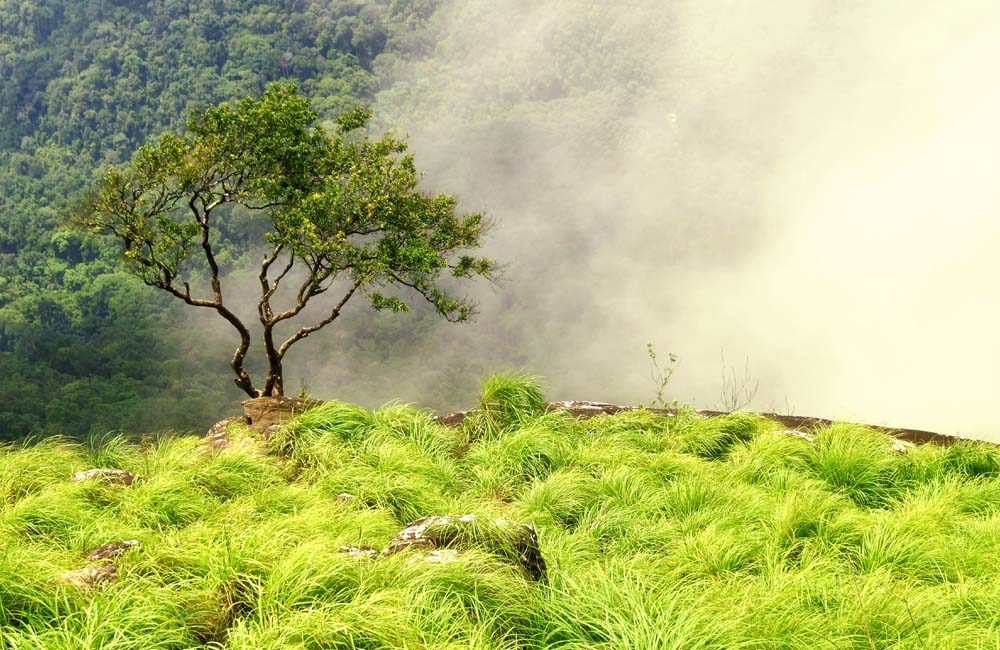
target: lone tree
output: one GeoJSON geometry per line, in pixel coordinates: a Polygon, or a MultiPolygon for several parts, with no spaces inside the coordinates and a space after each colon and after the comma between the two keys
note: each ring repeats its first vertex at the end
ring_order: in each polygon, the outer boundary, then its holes
{"type": "Polygon", "coordinates": [[[231,362],[236,384],[251,397],[283,395],[282,362],[290,347],[334,321],[352,296],[366,295],[375,310],[407,311],[399,292],[383,293],[390,286],[426,299],[447,321],[465,321],[472,315],[473,303],[452,295],[441,281],[447,278],[493,277],[494,261],[465,253],[478,247],[488,225],[482,214],[456,215],[456,199],[446,194],[429,195],[417,190],[418,174],[405,142],[389,135],[374,141],[363,134],[370,114],[360,109],[340,116],[333,134],[315,123],[317,115],[292,84],[273,84],[259,97],[214,106],[191,114],[185,135],[167,134],[139,149],[128,166],[110,169],[99,184],[82,202],[75,223],[116,237],[122,242],[125,267],[148,285],[167,292],[190,305],[214,310],[236,330],[240,338],[231,362]],[[251,212],[265,215],[267,227],[260,244],[266,250],[259,268],[257,306],[268,370],[262,386],[255,383],[244,364],[251,342],[251,331],[226,301],[220,270],[220,223],[249,216],[251,212]],[[279,334],[275,327],[298,316],[309,302],[328,292],[333,297],[317,320],[279,334]]]}

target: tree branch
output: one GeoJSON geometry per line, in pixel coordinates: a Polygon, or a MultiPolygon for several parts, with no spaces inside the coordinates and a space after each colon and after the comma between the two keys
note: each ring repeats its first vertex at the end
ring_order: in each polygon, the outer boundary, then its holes
{"type": "Polygon", "coordinates": [[[340,314],[341,310],[354,294],[361,285],[361,281],[357,280],[333,309],[328,317],[314,325],[301,328],[294,334],[283,342],[276,352],[280,360],[291,346],[291,345],[324,327],[337,318],[340,314]]]}
{"type": "Polygon", "coordinates": [[[195,204],[196,200],[200,199],[200,194],[194,193],[188,203],[191,210],[194,215],[197,222],[201,226],[202,236],[201,245],[211,272],[210,283],[215,301],[222,306],[223,299],[220,280],[219,279],[219,269],[210,240],[209,212],[199,212],[195,204]]]}
{"type": "MultiPolygon", "coordinates": [[[[201,228],[202,234],[202,248],[211,271],[210,283],[213,291],[213,300],[207,305],[212,307],[237,330],[240,336],[240,342],[231,361],[231,367],[237,376],[235,383],[251,397],[258,397],[262,393],[254,388],[251,378],[243,365],[251,341],[249,330],[236,315],[223,304],[223,297],[221,285],[219,278],[219,267],[214,254],[210,239],[209,212],[205,211],[200,214],[194,202],[201,199],[200,195],[196,192],[192,196],[188,203],[191,210],[201,228]]],[[[190,292],[187,288],[185,301],[196,300],[190,298],[190,292]]],[[[188,304],[197,304],[192,301],[188,304]]]]}
{"type": "MultiPolygon", "coordinates": [[[[272,316],[269,301],[273,295],[277,288],[277,281],[272,285],[268,277],[268,272],[270,267],[276,260],[283,249],[283,244],[280,244],[275,247],[270,255],[266,256],[261,265],[261,269],[258,277],[261,287],[261,298],[258,304],[258,311],[262,323],[272,316]]],[[[286,267],[285,271],[279,276],[279,280],[289,268],[290,267],[286,267]]],[[[289,264],[290,265],[294,260],[294,252],[289,264]]]]}
{"type": "Polygon", "coordinates": [[[387,274],[397,283],[412,289],[422,296],[425,300],[436,308],[439,314],[443,316],[447,321],[455,323],[464,321],[475,315],[475,306],[467,301],[463,302],[457,299],[450,299],[444,294],[437,292],[431,287],[424,286],[416,282],[406,281],[396,274],[391,273],[387,274]],[[444,299],[455,304],[459,313],[459,317],[453,317],[449,311],[446,312],[442,307],[440,299],[444,299]]]}
{"type": "Polygon", "coordinates": [[[295,316],[301,312],[311,298],[324,290],[318,290],[317,278],[318,267],[316,263],[308,264],[309,273],[306,279],[300,286],[297,292],[295,305],[289,309],[272,316],[269,321],[272,325],[295,316]]]}

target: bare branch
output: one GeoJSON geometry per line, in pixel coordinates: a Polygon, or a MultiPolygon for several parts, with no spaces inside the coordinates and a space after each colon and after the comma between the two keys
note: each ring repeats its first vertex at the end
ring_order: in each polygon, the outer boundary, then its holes
{"type": "Polygon", "coordinates": [[[309,273],[306,278],[300,286],[296,296],[296,302],[294,306],[287,310],[274,315],[268,319],[272,325],[295,316],[301,312],[312,297],[326,290],[318,286],[316,278],[317,270],[315,263],[308,264],[309,273]]]}
{"type": "Polygon", "coordinates": [[[277,352],[279,359],[283,357],[291,345],[317,331],[332,322],[339,316],[342,309],[361,285],[361,281],[357,280],[351,287],[333,309],[328,317],[314,325],[301,328],[294,334],[282,343],[277,352]]]}
{"type": "Polygon", "coordinates": [[[187,304],[201,307],[218,308],[218,303],[204,299],[192,298],[190,294],[190,289],[187,283],[185,283],[185,291],[182,292],[171,284],[164,282],[153,282],[152,285],[173,295],[182,300],[187,304]]]}
{"type": "Polygon", "coordinates": [[[265,322],[272,316],[269,301],[276,289],[276,283],[273,287],[268,278],[268,272],[270,267],[280,254],[284,246],[280,244],[275,247],[270,255],[266,256],[261,265],[261,269],[258,277],[261,287],[261,297],[258,303],[258,311],[261,322],[265,322]]]}
{"type": "Polygon", "coordinates": [[[263,210],[285,205],[285,202],[275,202],[259,205],[254,205],[239,199],[234,198],[233,201],[246,208],[252,210],[263,210]]]}
{"type": "Polygon", "coordinates": [[[287,264],[280,274],[276,277],[272,284],[272,293],[276,291],[281,281],[287,274],[293,266],[296,258],[294,252],[290,254],[289,260],[287,264]]]}
{"type": "Polygon", "coordinates": [[[266,256],[262,263],[261,272],[259,276],[262,280],[266,278],[268,269],[278,257],[284,248],[284,244],[278,244],[274,249],[270,255],[266,256]]]}
{"type": "Polygon", "coordinates": [[[201,244],[206,259],[210,267],[211,275],[209,279],[215,301],[222,306],[223,299],[221,285],[219,278],[219,267],[214,254],[210,239],[209,213],[207,211],[200,213],[195,205],[195,201],[200,199],[200,194],[194,193],[188,203],[190,208],[201,228],[202,234],[201,244]]]}

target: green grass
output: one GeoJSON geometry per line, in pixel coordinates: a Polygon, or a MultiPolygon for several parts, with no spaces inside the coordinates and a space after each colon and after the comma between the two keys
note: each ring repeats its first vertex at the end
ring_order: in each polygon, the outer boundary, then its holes
{"type": "Polygon", "coordinates": [[[781,426],[747,413],[706,420],[691,411],[668,417],[641,410],[579,421],[563,413],[545,413],[541,387],[532,377],[498,375],[485,380],[479,407],[460,428],[445,428],[423,410],[393,403],[371,413],[351,404],[331,403],[303,414],[272,437],[267,447],[248,435],[223,451],[207,452],[198,437],[165,434],[140,446],[117,434],[77,443],[58,438],[0,449],[0,648],[181,648],[246,649],[270,648],[545,649],[1000,649],[1000,453],[992,446],[972,442],[894,452],[889,437],[862,427],[837,424],[814,432],[815,442],[772,433],[781,426]],[[477,514],[467,532],[469,550],[456,562],[427,562],[408,551],[372,560],[348,556],[341,546],[383,547],[406,523],[429,514],[477,514]],[[516,566],[516,558],[481,540],[505,540],[498,518],[534,524],[548,569],[547,579],[534,583],[516,566]],[[85,554],[105,542],[136,538],[142,544],[114,561],[120,578],[102,589],[79,589],[62,580],[63,573],[86,565],[85,554]],[[70,481],[71,473],[96,466],[125,469],[145,477],[132,486],[70,481]]]}

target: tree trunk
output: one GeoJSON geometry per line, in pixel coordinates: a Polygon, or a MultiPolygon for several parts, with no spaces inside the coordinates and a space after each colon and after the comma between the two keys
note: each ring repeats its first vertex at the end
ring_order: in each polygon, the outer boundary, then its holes
{"type": "Polygon", "coordinates": [[[264,389],[261,394],[262,396],[273,397],[279,397],[284,395],[282,368],[282,361],[281,357],[276,356],[269,358],[269,369],[266,378],[264,389]]]}

